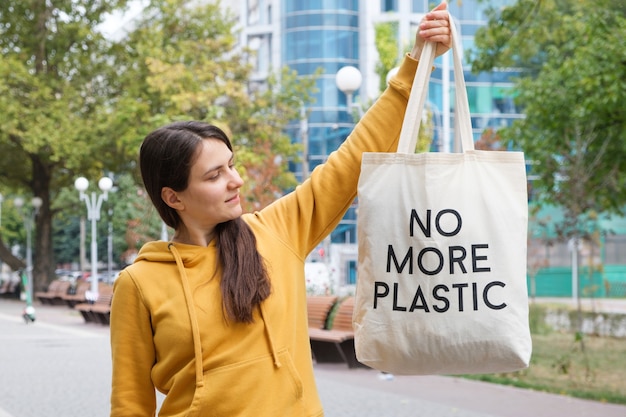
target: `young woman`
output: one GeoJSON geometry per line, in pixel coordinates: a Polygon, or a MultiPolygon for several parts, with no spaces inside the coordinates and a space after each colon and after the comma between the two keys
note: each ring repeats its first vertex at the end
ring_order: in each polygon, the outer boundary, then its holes
{"type": "Polygon", "coordinates": [[[304,263],[306,256],[335,228],[355,197],[362,153],[395,151],[418,57],[425,41],[439,42],[437,51],[440,55],[451,46],[447,8],[443,2],[423,18],[414,46],[388,88],[358,124],[348,139],[294,191],[259,212],[242,215],[239,191],[243,183],[234,166],[234,155],[229,139],[216,127],[200,122],[179,122],[157,129],[146,137],[140,149],[140,166],[145,188],[164,222],[176,231],[171,242],[148,242],[141,250],[135,263],[124,270],[116,281],[111,314],[111,339],[113,366],[111,416],[153,416],[156,411],[155,389],[165,394],[159,416],[250,416],[261,417],[294,416],[323,416],[315,382],[308,336],[304,263]]]}

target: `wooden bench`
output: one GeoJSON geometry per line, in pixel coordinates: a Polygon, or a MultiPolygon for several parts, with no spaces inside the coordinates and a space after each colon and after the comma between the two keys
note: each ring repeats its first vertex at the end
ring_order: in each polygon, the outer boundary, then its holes
{"type": "Polygon", "coordinates": [[[13,279],[5,279],[0,286],[0,296],[10,298],[18,298],[19,300],[20,294],[20,281],[13,279]]]}
{"type": "Polygon", "coordinates": [[[62,298],[64,302],[69,306],[67,307],[74,308],[78,304],[87,302],[86,296],[86,292],[90,290],[91,285],[92,284],[86,281],[81,281],[76,284],[75,292],[65,294],[62,298]]]}
{"type": "Polygon", "coordinates": [[[92,303],[81,303],[74,306],[74,309],[80,312],[86,323],[98,323],[107,325],[110,324],[110,308],[113,295],[113,287],[110,285],[102,285],[99,289],[98,297],[96,301],[92,303]]]}
{"type": "Polygon", "coordinates": [[[328,317],[331,310],[335,304],[338,298],[337,296],[307,296],[307,302],[308,324],[309,329],[325,329],[326,327],[328,317]]]}
{"type": "Polygon", "coordinates": [[[56,305],[60,304],[64,304],[63,297],[67,294],[69,290],[71,285],[71,281],[53,280],[49,285],[47,291],[43,291],[35,292],[35,299],[39,300],[43,304],[56,305]]]}
{"type": "Polygon", "coordinates": [[[91,313],[95,320],[97,322],[104,325],[110,325],[110,317],[111,305],[113,294],[112,292],[109,294],[107,294],[108,300],[104,301],[100,303],[97,302],[92,306],[91,313]]]}
{"type": "Polygon", "coordinates": [[[331,322],[329,328],[309,328],[309,334],[312,352],[316,363],[339,363],[344,362],[351,368],[366,366],[357,361],[354,346],[354,333],[352,325],[352,316],[354,305],[354,297],[349,297],[340,301],[329,311],[332,316],[327,319],[327,322],[331,322]]]}

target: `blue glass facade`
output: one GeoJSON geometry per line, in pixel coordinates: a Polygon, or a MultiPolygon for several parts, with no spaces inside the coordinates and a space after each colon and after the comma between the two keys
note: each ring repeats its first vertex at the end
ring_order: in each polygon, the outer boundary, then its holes
{"type": "MultiPolygon", "coordinates": [[[[354,126],[354,116],[349,113],[345,94],[337,89],[334,76],[340,68],[350,65],[360,69],[366,79],[367,70],[360,67],[364,60],[359,55],[362,39],[361,34],[373,28],[375,21],[396,22],[409,33],[399,33],[399,44],[406,48],[408,40],[412,43],[421,15],[432,9],[434,2],[425,0],[413,0],[409,3],[385,0],[375,2],[352,0],[333,1],[329,0],[281,1],[281,64],[296,70],[300,76],[313,75],[320,67],[323,73],[318,79],[314,103],[307,107],[308,170],[312,170],[343,142],[354,126]],[[360,8],[368,8],[366,15],[376,20],[363,22],[360,8]]],[[[506,93],[511,86],[511,78],[518,74],[514,71],[474,74],[466,67],[465,74],[475,139],[479,138],[485,128],[496,128],[510,124],[516,118],[521,117],[512,100],[506,93]]],[[[445,145],[453,135],[454,87],[451,65],[444,65],[443,57],[436,59],[429,89],[429,99],[435,127],[432,150],[446,150],[445,145]],[[450,88],[449,108],[444,110],[444,92],[445,88],[450,88]]],[[[484,12],[486,7],[506,5],[511,0],[495,0],[487,3],[473,0],[464,0],[463,2],[451,1],[448,6],[451,14],[458,21],[464,49],[472,47],[475,31],[486,23],[484,12]]],[[[356,214],[352,209],[332,236],[333,243],[355,242],[356,235],[355,224],[356,214]]],[[[300,179],[308,173],[303,173],[302,165],[293,163],[291,167],[300,179]]],[[[290,132],[296,142],[302,137],[296,122],[290,132]]]]}
{"type": "MultiPolygon", "coordinates": [[[[464,72],[475,140],[480,138],[485,129],[496,129],[506,126],[510,126],[513,120],[522,117],[521,112],[515,105],[508,93],[512,87],[512,80],[520,73],[509,69],[477,74],[472,74],[468,66],[464,72]]],[[[512,0],[493,0],[486,2],[473,0],[460,2],[454,1],[449,2],[449,12],[459,21],[461,41],[464,51],[474,47],[474,36],[477,30],[487,23],[485,12],[487,8],[499,8],[512,3],[512,0]]]]}
{"type": "MultiPolygon", "coordinates": [[[[317,92],[314,97],[314,103],[307,108],[307,122],[308,153],[309,169],[312,170],[326,159],[327,155],[339,147],[351,130],[354,123],[352,117],[347,111],[346,95],[337,89],[335,82],[335,74],[341,68],[347,65],[358,66],[359,36],[358,0],[328,1],[319,1],[293,1],[283,2],[282,49],[283,64],[295,70],[302,76],[312,75],[321,67],[323,71],[317,82],[317,92]]],[[[330,238],[335,242],[355,241],[355,213],[353,209],[330,238]]],[[[293,169],[302,179],[303,173],[301,164],[293,165],[293,169]]],[[[299,138],[298,128],[294,127],[292,137],[299,138]]]]}
{"type": "MultiPolygon", "coordinates": [[[[314,103],[306,107],[309,170],[313,169],[343,142],[354,126],[354,116],[348,113],[347,98],[335,85],[335,75],[340,68],[349,65],[359,68],[363,76],[361,91],[356,91],[354,97],[361,96],[361,102],[371,100],[377,96],[378,76],[373,71],[378,56],[374,49],[374,26],[380,22],[392,23],[397,28],[398,44],[401,50],[407,50],[413,42],[421,16],[433,8],[441,0],[246,0],[247,19],[241,21],[246,36],[241,42],[258,51],[254,81],[261,85],[269,72],[285,64],[302,76],[312,75],[321,68],[322,74],[318,79],[314,103]]],[[[515,78],[521,74],[515,68],[477,74],[471,73],[468,60],[464,72],[473,126],[474,137],[477,141],[486,129],[498,129],[523,116],[509,95],[515,78]]],[[[429,88],[429,104],[435,124],[432,151],[451,150],[450,139],[454,134],[454,76],[451,63],[440,56],[436,61],[429,88]]],[[[510,4],[515,0],[449,0],[448,8],[457,23],[464,52],[473,47],[475,33],[487,23],[485,12],[488,7],[498,8],[510,4]]],[[[333,249],[340,249],[329,259],[341,276],[338,285],[353,285],[356,280],[356,251],[353,245],[339,245],[356,242],[356,211],[353,207],[347,214],[340,225],[332,234],[333,249]]],[[[559,267],[546,269],[546,277],[537,278],[537,282],[554,282],[556,275],[566,284],[572,271],[568,268],[570,254],[563,244],[544,249],[549,252],[550,264],[559,267]]],[[[604,244],[607,280],[611,274],[623,276],[624,270],[619,258],[626,243],[622,230],[616,236],[606,236],[604,244]]],[[[296,120],[289,132],[294,141],[299,142],[304,138],[300,131],[300,124],[296,120]]],[[[300,179],[303,175],[303,165],[294,162],[290,168],[300,179]]],[[[231,0],[238,9],[242,3],[231,0]]],[[[564,295],[543,292],[547,295],[564,295]]]]}

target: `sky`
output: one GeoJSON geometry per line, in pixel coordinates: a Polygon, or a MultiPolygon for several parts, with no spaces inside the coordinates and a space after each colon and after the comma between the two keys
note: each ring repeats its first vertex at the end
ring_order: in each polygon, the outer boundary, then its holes
{"type": "Polygon", "coordinates": [[[97,28],[106,36],[112,39],[120,39],[123,34],[123,28],[125,24],[140,14],[142,10],[148,2],[147,0],[133,0],[129,2],[129,6],[125,13],[116,12],[108,15],[103,22],[97,28]]]}

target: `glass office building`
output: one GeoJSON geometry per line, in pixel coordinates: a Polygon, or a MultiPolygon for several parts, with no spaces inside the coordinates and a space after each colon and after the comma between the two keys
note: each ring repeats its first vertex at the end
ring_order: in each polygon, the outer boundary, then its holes
{"type": "MultiPolygon", "coordinates": [[[[315,95],[313,104],[306,108],[308,149],[308,169],[312,170],[326,159],[329,153],[338,148],[353,128],[355,121],[353,115],[349,112],[345,94],[339,91],[335,83],[335,74],[344,66],[359,66],[360,24],[358,0],[312,1],[282,1],[282,63],[297,71],[301,75],[315,74],[321,67],[322,73],[317,82],[318,91],[315,95]]],[[[356,210],[354,206],[349,210],[344,219],[331,236],[333,243],[356,242],[356,210]]],[[[302,168],[302,164],[292,166],[301,179],[306,173],[302,168]]],[[[294,129],[294,138],[298,138],[299,129],[294,129]]]]}
{"type": "MultiPolygon", "coordinates": [[[[425,0],[402,1],[398,0],[248,0],[244,2],[233,2],[231,7],[240,14],[242,43],[256,50],[254,83],[262,84],[269,71],[286,65],[302,76],[313,75],[321,68],[323,73],[318,78],[314,103],[305,108],[306,124],[295,120],[289,132],[295,142],[306,138],[308,151],[308,164],[293,163],[291,167],[299,179],[303,178],[343,142],[352,129],[359,115],[350,113],[346,95],[337,88],[335,77],[338,70],[345,66],[353,66],[359,69],[363,78],[362,86],[354,93],[355,100],[363,109],[379,96],[379,77],[374,70],[379,56],[375,46],[375,24],[385,22],[391,23],[396,31],[400,54],[398,62],[412,45],[421,17],[436,4],[425,0]]],[[[506,93],[511,87],[511,77],[518,73],[510,70],[474,75],[466,65],[465,74],[475,139],[479,138],[485,129],[508,125],[515,119],[521,117],[512,100],[506,93]]],[[[434,136],[431,149],[435,151],[449,151],[453,149],[454,85],[450,55],[446,54],[436,60],[429,89],[429,104],[434,120],[434,136]]],[[[474,0],[453,1],[449,2],[449,9],[456,22],[463,49],[472,48],[475,31],[486,23],[485,7],[499,7],[511,2],[507,0],[493,0],[487,4],[474,0]]],[[[332,243],[356,243],[356,215],[353,207],[332,235],[332,243]]]]}

